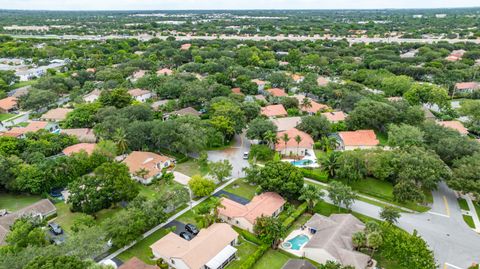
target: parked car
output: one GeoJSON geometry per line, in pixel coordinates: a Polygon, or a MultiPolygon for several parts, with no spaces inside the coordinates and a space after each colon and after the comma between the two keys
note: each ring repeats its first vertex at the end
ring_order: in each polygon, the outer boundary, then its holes
{"type": "Polygon", "coordinates": [[[195,225],[191,224],[186,224],[185,227],[186,230],[194,235],[196,235],[200,232],[199,231],[195,225]]]}
{"type": "Polygon", "coordinates": [[[186,232],[182,232],[180,233],[180,237],[181,237],[186,240],[189,241],[192,239],[191,235],[186,232]]]}
{"type": "Polygon", "coordinates": [[[249,152],[244,152],[243,157],[243,159],[247,160],[249,156],[249,152]]]}
{"type": "Polygon", "coordinates": [[[53,223],[49,223],[48,226],[50,230],[53,234],[58,235],[63,234],[63,231],[61,227],[56,223],[52,222],[53,223]]]}

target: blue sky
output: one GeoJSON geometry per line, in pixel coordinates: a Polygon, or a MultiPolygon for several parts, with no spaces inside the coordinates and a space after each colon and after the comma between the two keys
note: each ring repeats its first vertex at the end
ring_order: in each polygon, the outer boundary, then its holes
{"type": "Polygon", "coordinates": [[[480,0],[332,0],[225,0],[0,0],[0,9],[29,9],[68,10],[137,10],[200,9],[370,9],[393,8],[432,8],[455,7],[465,7],[480,6],[480,0]]]}

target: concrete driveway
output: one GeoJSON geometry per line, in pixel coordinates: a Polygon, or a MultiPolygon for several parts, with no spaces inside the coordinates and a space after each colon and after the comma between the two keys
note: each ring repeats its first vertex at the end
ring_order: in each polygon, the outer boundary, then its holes
{"type": "Polygon", "coordinates": [[[235,178],[243,177],[244,173],[242,169],[249,166],[248,160],[244,160],[243,157],[244,152],[249,152],[250,148],[250,141],[246,138],[244,134],[234,136],[235,140],[233,146],[222,150],[218,150],[208,151],[208,160],[214,162],[226,159],[229,160],[233,167],[232,172],[232,177],[235,178]]]}

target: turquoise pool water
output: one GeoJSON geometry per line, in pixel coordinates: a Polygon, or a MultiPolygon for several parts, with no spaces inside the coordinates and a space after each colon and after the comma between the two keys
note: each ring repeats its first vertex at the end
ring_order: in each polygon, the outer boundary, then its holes
{"type": "Polygon", "coordinates": [[[309,241],[309,237],[305,235],[298,235],[293,238],[287,241],[287,242],[291,243],[291,249],[296,250],[300,250],[301,247],[309,241]]]}
{"type": "Polygon", "coordinates": [[[308,165],[313,163],[313,161],[312,160],[304,159],[303,160],[291,161],[291,165],[292,164],[296,166],[303,166],[308,165]]]}

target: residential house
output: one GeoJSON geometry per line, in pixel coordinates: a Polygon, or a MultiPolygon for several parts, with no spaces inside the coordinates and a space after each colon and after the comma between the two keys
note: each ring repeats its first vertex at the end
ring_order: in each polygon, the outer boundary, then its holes
{"type": "Polygon", "coordinates": [[[470,93],[477,90],[480,90],[480,82],[463,82],[459,83],[456,83],[454,88],[455,90],[455,91],[463,93],[470,93]]]}
{"type": "Polygon", "coordinates": [[[186,44],[182,44],[180,48],[180,49],[185,51],[190,49],[192,45],[193,44],[187,43],[186,44]]]}
{"type": "Polygon", "coordinates": [[[25,138],[25,135],[30,132],[36,132],[40,130],[46,130],[51,132],[55,132],[59,130],[59,128],[58,124],[53,122],[37,121],[30,121],[27,126],[23,127],[14,127],[7,131],[1,134],[1,135],[19,138],[25,138]]]}
{"type": "Polygon", "coordinates": [[[69,146],[62,150],[62,153],[67,156],[70,156],[76,153],[82,152],[82,151],[90,155],[93,153],[96,147],[96,144],[94,143],[80,143],[73,145],[69,146]]]}
{"type": "Polygon", "coordinates": [[[59,122],[64,120],[67,118],[67,114],[73,111],[73,109],[63,108],[56,108],[48,111],[39,118],[42,120],[48,121],[59,122]]]}
{"type": "Polygon", "coordinates": [[[468,129],[464,127],[464,125],[459,121],[438,121],[437,123],[442,126],[444,127],[458,131],[460,134],[464,135],[468,135],[468,129]]]}
{"type": "Polygon", "coordinates": [[[96,71],[96,69],[94,68],[88,68],[87,67],[86,72],[93,73],[97,72],[96,71]]]}
{"type": "Polygon", "coordinates": [[[6,97],[8,98],[0,99],[0,113],[9,113],[18,110],[17,98],[13,97],[6,97]]]}
{"type": "Polygon", "coordinates": [[[298,101],[300,110],[311,115],[313,115],[319,112],[324,111],[330,109],[330,107],[326,105],[322,104],[319,103],[311,99],[306,97],[306,96],[301,94],[294,95],[294,96],[298,101]],[[306,99],[308,100],[309,104],[309,105],[304,104],[304,103],[306,99]]]}
{"type": "Polygon", "coordinates": [[[304,81],[303,80],[306,78],[304,76],[297,74],[292,74],[291,76],[292,80],[296,83],[300,83],[304,81]]]}
{"type": "Polygon", "coordinates": [[[314,141],[312,137],[308,134],[295,128],[293,128],[285,131],[281,131],[277,133],[278,142],[275,146],[275,150],[279,153],[285,156],[304,156],[308,155],[313,154],[314,141]],[[288,135],[289,139],[286,143],[283,139],[285,134],[288,135]],[[295,139],[298,135],[301,139],[299,143],[295,139]]]}
{"type": "Polygon", "coordinates": [[[167,68],[164,68],[157,70],[156,74],[159,76],[169,76],[173,74],[173,70],[167,68]]]}
{"type": "Polygon", "coordinates": [[[282,104],[279,104],[275,105],[269,105],[261,108],[261,115],[263,115],[269,118],[278,117],[283,117],[288,115],[287,111],[285,109],[282,104]]]}
{"type": "Polygon", "coordinates": [[[325,116],[329,122],[333,123],[337,123],[343,121],[345,121],[346,117],[346,114],[342,111],[331,111],[333,112],[329,112],[321,113],[321,115],[325,116]]]}
{"type": "Polygon", "coordinates": [[[179,110],[168,113],[163,115],[163,120],[166,120],[170,118],[170,116],[195,116],[199,117],[201,114],[200,112],[195,109],[191,107],[187,107],[179,110]]]}
{"type": "Polygon", "coordinates": [[[235,88],[232,88],[231,90],[232,94],[239,95],[243,95],[241,96],[245,95],[241,92],[241,88],[237,88],[239,87],[235,88]]]}
{"type": "Polygon", "coordinates": [[[136,257],[133,257],[121,265],[118,269],[160,269],[159,267],[155,265],[151,265],[147,264],[141,260],[136,257]]]}
{"type": "Polygon", "coordinates": [[[161,176],[163,172],[162,170],[171,166],[174,160],[166,156],[161,155],[150,152],[132,151],[123,161],[129,169],[131,176],[136,180],[144,184],[150,184],[154,178],[161,176]]]}
{"type": "Polygon", "coordinates": [[[355,251],[352,242],[352,235],[357,232],[363,231],[365,227],[362,222],[350,214],[333,214],[329,217],[317,214],[314,214],[305,224],[306,229],[310,232],[311,238],[302,249],[304,257],[322,264],[328,261],[335,261],[345,266],[352,266],[357,269],[364,269],[369,266],[371,259],[368,255],[355,251]]]}
{"type": "Polygon", "coordinates": [[[7,235],[10,231],[11,226],[14,224],[15,220],[24,216],[29,216],[38,217],[42,219],[46,218],[55,214],[56,212],[56,208],[51,201],[47,199],[44,199],[21,209],[12,213],[8,213],[5,215],[0,217],[0,245],[6,245],[5,239],[7,235]]]}
{"type": "Polygon", "coordinates": [[[276,88],[270,88],[272,89],[267,89],[266,91],[270,96],[275,97],[287,97],[288,95],[285,91],[284,89],[276,88]]]}
{"type": "MultiPolygon", "coordinates": [[[[153,110],[158,111],[161,107],[166,105],[170,100],[166,99],[162,100],[159,100],[152,103],[151,106],[153,110]]],[[[173,101],[175,101],[174,99],[173,101]]]]}
{"type": "Polygon", "coordinates": [[[320,76],[317,78],[317,82],[318,86],[323,87],[328,85],[329,81],[328,79],[322,76],[320,76]]]}
{"type": "Polygon", "coordinates": [[[318,267],[315,267],[312,263],[305,259],[289,259],[283,266],[281,269],[315,269],[318,267]]]}
{"type": "Polygon", "coordinates": [[[85,128],[77,128],[73,129],[62,129],[61,128],[60,133],[69,135],[77,137],[78,141],[84,143],[94,143],[98,140],[97,139],[93,131],[93,129],[85,128]]]}
{"type": "Polygon", "coordinates": [[[101,91],[98,89],[96,89],[94,90],[83,97],[84,102],[87,103],[92,103],[98,100],[101,94],[101,91]]]}
{"type": "Polygon", "coordinates": [[[448,61],[452,61],[452,62],[461,60],[466,51],[462,49],[458,50],[453,50],[450,54],[450,55],[445,58],[448,61]]]}
{"type": "Polygon", "coordinates": [[[235,259],[237,250],[234,246],[237,244],[238,234],[228,224],[222,223],[216,223],[205,229],[201,229],[197,236],[189,241],[185,240],[175,233],[171,232],[150,246],[153,254],[156,259],[163,259],[171,268],[184,269],[221,269],[226,267],[228,263],[235,259]]]}
{"type": "Polygon", "coordinates": [[[258,93],[263,93],[266,83],[267,82],[258,79],[255,79],[251,80],[253,83],[257,84],[258,89],[258,93]]]}
{"type": "Polygon", "coordinates": [[[378,140],[374,131],[372,130],[359,130],[355,131],[349,131],[339,132],[337,137],[339,144],[338,149],[343,150],[368,149],[375,148],[379,144],[379,140],[378,140]]]}
{"type": "Polygon", "coordinates": [[[129,77],[129,79],[131,82],[135,82],[139,79],[144,77],[147,73],[149,71],[145,70],[139,70],[135,72],[129,77]]]}
{"type": "Polygon", "coordinates": [[[252,232],[257,218],[264,216],[272,217],[276,217],[283,211],[283,207],[286,201],[278,194],[273,192],[266,192],[254,197],[249,203],[244,205],[227,198],[221,198],[221,205],[218,209],[218,217],[224,222],[252,232]]]}
{"type": "Polygon", "coordinates": [[[19,97],[23,96],[27,95],[32,87],[31,85],[28,85],[26,86],[11,90],[12,91],[8,92],[8,96],[10,97],[21,98],[19,97]]]}
{"type": "Polygon", "coordinates": [[[136,101],[144,103],[145,102],[153,96],[151,92],[147,90],[140,89],[136,88],[138,89],[133,89],[128,91],[128,92],[136,101]]]}
{"type": "Polygon", "coordinates": [[[277,130],[280,131],[284,131],[292,129],[297,127],[301,122],[301,117],[286,117],[282,118],[275,118],[270,120],[277,126],[277,130]]]}

